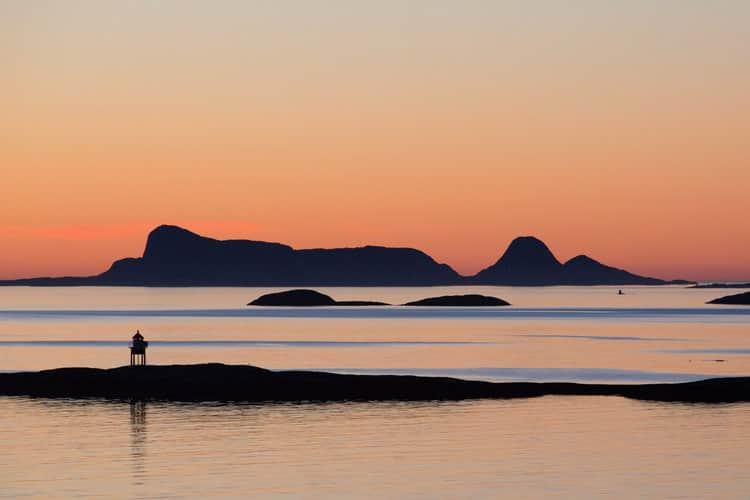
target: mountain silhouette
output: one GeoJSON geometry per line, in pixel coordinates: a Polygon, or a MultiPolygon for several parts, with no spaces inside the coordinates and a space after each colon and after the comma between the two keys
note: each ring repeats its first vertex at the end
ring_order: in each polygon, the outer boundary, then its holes
{"type": "Polygon", "coordinates": [[[66,286],[96,285],[121,286],[425,286],[450,285],[499,285],[522,286],[563,285],[649,285],[691,283],[684,281],[667,281],[637,275],[602,264],[582,254],[562,264],[542,241],[532,236],[516,237],[496,263],[471,277],[461,276],[448,265],[438,263],[424,252],[411,248],[391,248],[379,246],[348,248],[297,250],[284,244],[249,240],[218,240],[202,236],[177,226],[162,225],[150,232],[142,257],[116,260],[108,270],[99,275],[87,277],[41,278],[0,281],[0,285],[66,286]]]}
{"type": "Polygon", "coordinates": [[[481,271],[474,277],[474,281],[479,284],[506,285],[554,285],[560,283],[562,266],[549,249],[541,240],[531,236],[515,238],[505,252],[495,264],[481,271]]]}
{"type": "Polygon", "coordinates": [[[562,266],[561,283],[568,285],[640,285],[665,284],[663,280],[635,275],[624,270],[604,265],[593,259],[585,255],[579,255],[569,260],[562,266]]]}
{"type": "Polygon", "coordinates": [[[194,285],[257,286],[299,285],[400,286],[450,284],[460,282],[461,278],[450,266],[438,263],[421,251],[409,248],[391,248],[372,246],[353,248],[296,250],[284,244],[242,240],[230,240],[222,241],[204,237],[175,226],[160,226],[150,233],[143,256],[136,259],[125,259],[115,262],[109,270],[94,279],[103,283],[116,284],[186,286],[194,285]]]}
{"type": "Polygon", "coordinates": [[[525,236],[514,239],[505,252],[495,264],[479,272],[473,279],[474,283],[486,285],[526,286],[576,285],[641,285],[684,284],[689,282],[679,280],[670,282],[659,279],[636,275],[623,270],[605,265],[585,255],[579,255],[562,264],[557,259],[542,241],[532,236],[525,236]]]}

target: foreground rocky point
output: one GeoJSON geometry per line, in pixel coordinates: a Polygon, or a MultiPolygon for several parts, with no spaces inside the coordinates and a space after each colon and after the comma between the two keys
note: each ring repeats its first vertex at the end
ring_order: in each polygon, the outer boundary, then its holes
{"type": "Polygon", "coordinates": [[[559,383],[496,383],[449,378],[387,375],[349,375],[304,371],[273,371],[245,365],[199,364],[162,366],[124,367],[108,369],[82,368],[62,368],[42,371],[0,374],[0,395],[16,395],[44,397],[131,399],[185,401],[239,401],[256,402],[271,401],[302,402],[306,401],[443,400],[524,398],[551,395],[576,395],[619,396],[643,400],[712,403],[750,401],[750,377],[720,378],[687,383],[626,385],[559,383]]]}
{"type": "Polygon", "coordinates": [[[745,292],[743,293],[735,294],[722,297],[712,300],[707,303],[711,304],[741,305],[750,305],[750,292],[745,292]]]}

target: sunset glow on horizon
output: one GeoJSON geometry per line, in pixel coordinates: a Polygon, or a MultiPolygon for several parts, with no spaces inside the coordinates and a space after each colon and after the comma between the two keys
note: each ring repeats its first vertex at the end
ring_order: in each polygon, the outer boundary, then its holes
{"type": "Polygon", "coordinates": [[[514,237],[531,234],[543,240],[561,262],[581,253],[635,273],[669,279],[750,281],[750,224],[747,214],[750,185],[750,45],[747,38],[750,3],[741,1],[567,2],[413,1],[356,2],[228,1],[101,2],[99,1],[4,2],[0,8],[0,70],[4,76],[0,94],[0,200],[0,279],[98,274],[119,258],[141,256],[148,232],[160,224],[175,224],[211,238],[277,241],[298,248],[374,245],[415,247],[468,276],[494,263],[514,237]]]}

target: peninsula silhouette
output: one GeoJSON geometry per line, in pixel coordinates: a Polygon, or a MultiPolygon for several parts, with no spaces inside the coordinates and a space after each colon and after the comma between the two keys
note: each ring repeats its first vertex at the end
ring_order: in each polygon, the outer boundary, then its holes
{"type": "Polygon", "coordinates": [[[618,396],[641,400],[716,403],[750,401],[750,377],[720,378],[684,383],[642,384],[599,384],[506,382],[498,383],[450,378],[397,375],[352,375],[307,371],[273,371],[249,365],[214,364],[119,367],[108,369],[84,368],[61,368],[36,372],[0,373],[0,395],[63,398],[103,398],[121,400],[204,401],[249,401],[256,402],[289,401],[296,402],[325,401],[401,400],[405,401],[527,398],[548,395],[567,395],[618,396]]]}
{"type": "Polygon", "coordinates": [[[245,240],[218,240],[202,236],[177,226],[162,225],[150,232],[142,257],[117,260],[103,274],[87,277],[37,278],[0,281],[1,285],[63,286],[378,286],[497,285],[524,286],[563,285],[655,285],[692,283],[687,281],[667,281],[655,278],[640,276],[602,264],[587,256],[581,255],[561,264],[541,240],[529,236],[516,238],[496,263],[473,276],[462,276],[446,264],[439,263],[422,251],[411,248],[393,248],[378,246],[366,246],[353,248],[309,249],[298,250],[284,244],[245,240]]]}

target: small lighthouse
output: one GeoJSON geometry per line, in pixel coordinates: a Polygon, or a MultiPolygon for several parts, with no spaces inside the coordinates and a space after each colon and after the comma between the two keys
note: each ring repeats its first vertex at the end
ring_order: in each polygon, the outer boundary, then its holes
{"type": "Polygon", "coordinates": [[[144,340],[143,335],[138,330],[132,338],[132,342],[130,346],[130,366],[146,366],[146,349],[148,346],[148,342],[144,340]]]}

